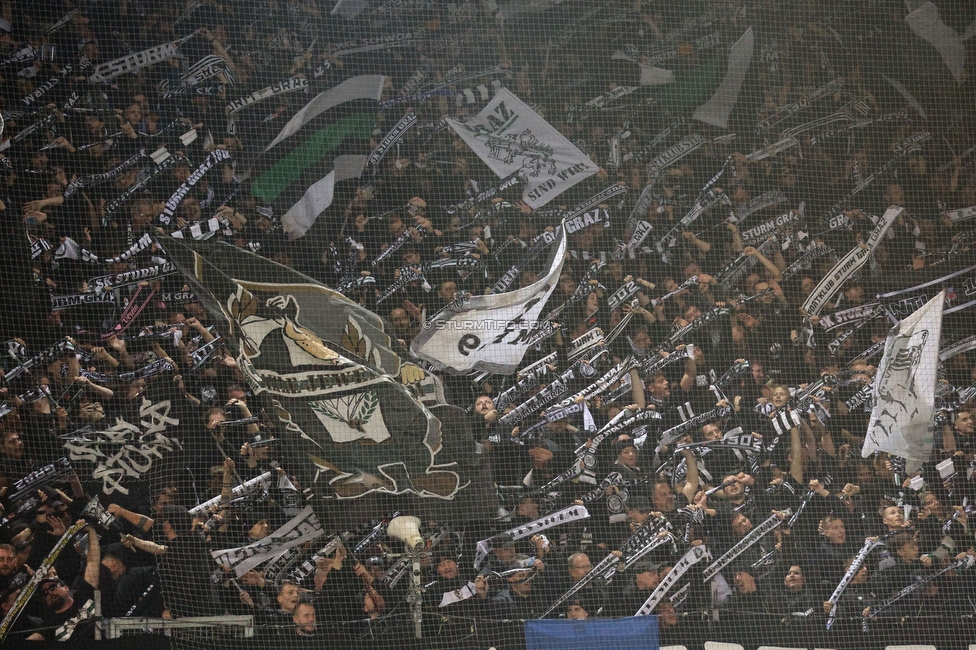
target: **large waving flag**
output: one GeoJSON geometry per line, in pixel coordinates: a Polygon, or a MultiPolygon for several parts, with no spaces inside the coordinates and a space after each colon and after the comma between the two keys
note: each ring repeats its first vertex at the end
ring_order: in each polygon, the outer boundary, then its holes
{"type": "Polygon", "coordinates": [[[416,396],[437,385],[427,372],[393,353],[379,317],[335,292],[294,271],[225,243],[171,240],[166,243],[167,252],[233,348],[237,364],[253,391],[270,399],[290,457],[303,484],[321,493],[331,487],[333,497],[355,498],[374,492],[451,499],[463,485],[454,462],[437,458],[444,447],[442,436],[456,433],[442,430],[441,422],[416,396]]]}
{"type": "Polygon", "coordinates": [[[752,60],[755,42],[751,26],[730,49],[727,64],[726,73],[721,83],[709,100],[697,108],[693,114],[693,119],[724,129],[728,128],[728,121],[732,110],[736,104],[752,60]]]}
{"type": "Polygon", "coordinates": [[[910,316],[891,329],[886,342],[884,355],[879,365],[874,383],[874,404],[861,455],[867,457],[876,451],[884,451],[917,463],[928,461],[934,445],[933,422],[935,411],[935,392],[938,380],[940,338],[945,292],[942,291],[910,316]]]}
{"type": "Polygon", "coordinates": [[[574,185],[597,172],[598,168],[588,157],[542,117],[507,89],[502,88],[478,115],[465,122],[447,119],[447,123],[499,178],[506,178],[521,172],[528,180],[522,200],[533,209],[540,208],[574,185]]]}
{"type": "Polygon", "coordinates": [[[251,195],[275,204],[286,217],[283,222],[292,238],[300,237],[311,225],[317,216],[331,204],[335,183],[344,179],[360,177],[365,165],[369,139],[374,128],[376,104],[381,96],[386,77],[379,75],[365,75],[351,78],[319,94],[295,114],[266,148],[250,174],[251,195]]]}
{"type": "Polygon", "coordinates": [[[705,54],[714,50],[726,50],[724,37],[718,32],[707,34],[695,40],[667,47],[651,53],[644,62],[639,62],[633,54],[621,51],[612,58],[633,61],[639,65],[641,86],[657,86],[654,96],[657,104],[676,112],[693,111],[693,119],[725,129],[732,111],[738,101],[745,78],[750,68],[755,48],[755,36],[750,26],[725,53],[715,56],[705,54]],[[682,60],[691,54],[709,58],[705,63],[692,69],[683,69],[682,60]]]}
{"type": "Polygon", "coordinates": [[[928,42],[937,50],[958,84],[962,84],[966,79],[966,47],[961,36],[942,21],[937,6],[931,2],[926,2],[906,16],[906,21],[914,33],[928,42]]]}
{"type": "Polygon", "coordinates": [[[555,288],[566,257],[566,239],[565,230],[562,226],[556,235],[547,273],[534,283],[511,292],[457,300],[424,323],[422,331],[412,342],[411,349],[417,356],[430,362],[437,368],[459,373],[478,371],[506,374],[514,372],[528,349],[531,335],[536,332],[544,306],[555,288]]]}

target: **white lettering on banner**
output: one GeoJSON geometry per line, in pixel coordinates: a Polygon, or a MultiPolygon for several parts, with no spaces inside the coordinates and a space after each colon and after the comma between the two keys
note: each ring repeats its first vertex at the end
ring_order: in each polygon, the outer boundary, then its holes
{"type": "Polygon", "coordinates": [[[609,226],[609,216],[606,210],[602,209],[599,209],[587,212],[566,222],[566,228],[567,234],[572,234],[589,226],[594,224],[603,223],[605,228],[609,226]]]}
{"type": "Polygon", "coordinates": [[[819,323],[824,330],[830,330],[842,325],[848,324],[868,318],[874,315],[879,307],[878,303],[871,303],[866,305],[862,305],[821,317],[819,323]]]}
{"type": "Polygon", "coordinates": [[[104,82],[130,71],[135,71],[147,66],[166,60],[179,54],[178,47],[185,39],[163,44],[99,65],[87,79],[94,83],[104,82]]]}
{"type": "Polygon", "coordinates": [[[502,373],[514,372],[538,331],[525,324],[540,321],[542,309],[555,287],[565,259],[566,243],[565,228],[559,227],[557,248],[549,262],[549,269],[545,276],[530,285],[510,292],[473,297],[469,300],[447,306],[425,323],[420,333],[411,343],[411,348],[416,355],[438,367],[458,372],[474,370],[502,373]],[[476,328],[481,336],[469,332],[476,328]],[[481,327],[489,321],[493,327],[481,327]],[[480,326],[465,326],[469,322],[480,326]]]}
{"type": "Polygon", "coordinates": [[[83,435],[66,442],[64,446],[71,461],[87,461],[95,464],[92,474],[93,479],[102,481],[103,492],[107,495],[115,493],[129,494],[129,490],[120,484],[126,478],[138,479],[151,469],[154,458],[161,459],[163,451],[170,452],[182,448],[179,440],[165,436],[166,427],[179,425],[179,420],[170,416],[172,403],[168,400],[154,403],[143,397],[140,413],[139,427],[118,417],[114,426],[93,433],[94,438],[83,435]],[[111,448],[111,454],[106,454],[104,448],[111,448]]]}
{"type": "Polygon", "coordinates": [[[232,568],[238,578],[251,569],[266,561],[273,559],[292,548],[320,537],[324,532],[310,505],[268,536],[258,541],[243,547],[212,551],[211,555],[218,564],[226,568],[232,568]]]}
{"type": "Polygon", "coordinates": [[[112,275],[101,276],[88,280],[89,290],[95,292],[137,282],[165,275],[176,273],[176,267],[170,262],[164,262],[163,264],[120,273],[112,275]]]}
{"type": "Polygon", "coordinates": [[[596,173],[598,168],[590,159],[543,118],[524,103],[508,89],[502,88],[479,114],[463,123],[449,118],[446,122],[484,162],[502,179],[520,171],[528,178],[522,199],[532,208],[538,209],[578,182],[596,173]]]}
{"type": "Polygon", "coordinates": [[[743,242],[751,242],[764,237],[769,233],[775,231],[778,227],[788,225],[799,219],[801,215],[792,210],[764,223],[749,229],[741,233],[741,238],[743,242]]]}
{"type": "Polygon", "coordinates": [[[847,279],[868,260],[879,244],[881,239],[887,232],[904,208],[895,206],[888,209],[881,217],[876,227],[870,235],[864,247],[859,246],[854,248],[838,262],[835,266],[821,281],[808,297],[802,307],[805,312],[817,315],[824,305],[840,288],[847,279]]]}

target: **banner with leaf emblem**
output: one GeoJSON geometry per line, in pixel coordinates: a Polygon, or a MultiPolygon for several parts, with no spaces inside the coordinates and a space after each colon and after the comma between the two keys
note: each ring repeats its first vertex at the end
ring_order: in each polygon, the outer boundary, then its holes
{"type": "Polygon", "coordinates": [[[312,279],[246,251],[218,242],[184,242],[177,240],[165,244],[168,253],[203,304],[233,347],[238,366],[255,394],[270,400],[287,454],[295,458],[300,483],[334,498],[357,498],[373,492],[451,499],[466,483],[458,474],[456,462],[442,454],[444,437],[461,436],[462,431],[446,430],[419,398],[426,395],[434,405],[443,400],[438,381],[421,368],[400,358],[379,317],[312,279]]]}

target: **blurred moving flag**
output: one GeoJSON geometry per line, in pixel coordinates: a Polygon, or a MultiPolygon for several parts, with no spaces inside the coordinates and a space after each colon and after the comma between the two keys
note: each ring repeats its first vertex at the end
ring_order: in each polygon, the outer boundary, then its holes
{"type": "Polygon", "coordinates": [[[939,53],[943,61],[949,69],[958,85],[962,84],[967,77],[965,68],[966,60],[966,47],[961,36],[942,21],[937,6],[931,2],[926,2],[906,16],[905,20],[914,33],[932,45],[939,53]]]}
{"type": "Polygon", "coordinates": [[[566,257],[566,238],[564,226],[553,234],[555,240],[545,275],[535,282],[519,289],[505,293],[473,297],[452,303],[424,323],[421,331],[411,344],[411,349],[417,356],[430,362],[437,368],[459,373],[479,371],[503,374],[513,373],[528,349],[530,337],[540,325],[541,312],[555,288],[566,257]]]}
{"type": "Polygon", "coordinates": [[[728,128],[728,122],[730,114],[738,100],[741,89],[752,61],[755,43],[753,31],[751,26],[730,49],[725,77],[711,98],[695,110],[692,117],[696,120],[724,129],[728,128]]]}

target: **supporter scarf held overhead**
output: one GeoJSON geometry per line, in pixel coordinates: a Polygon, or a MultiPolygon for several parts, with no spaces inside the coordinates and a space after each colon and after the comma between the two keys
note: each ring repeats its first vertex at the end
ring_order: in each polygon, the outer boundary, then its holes
{"type": "Polygon", "coordinates": [[[89,81],[93,83],[105,83],[117,77],[130,72],[134,73],[148,66],[162,62],[172,57],[180,56],[179,47],[194,37],[196,32],[175,41],[159,45],[107,62],[96,67],[88,77],[89,81]]]}
{"type": "Polygon", "coordinates": [[[895,206],[886,211],[869,237],[864,247],[856,247],[843,257],[812,291],[802,306],[804,313],[816,315],[837,292],[845,282],[865,264],[904,208],[895,206]]]}
{"type": "Polygon", "coordinates": [[[177,208],[191,190],[213,167],[230,158],[230,153],[225,149],[214,149],[207,157],[190,175],[170,197],[166,202],[162,211],[159,216],[160,222],[166,225],[170,224],[175,216],[177,208]]]}

